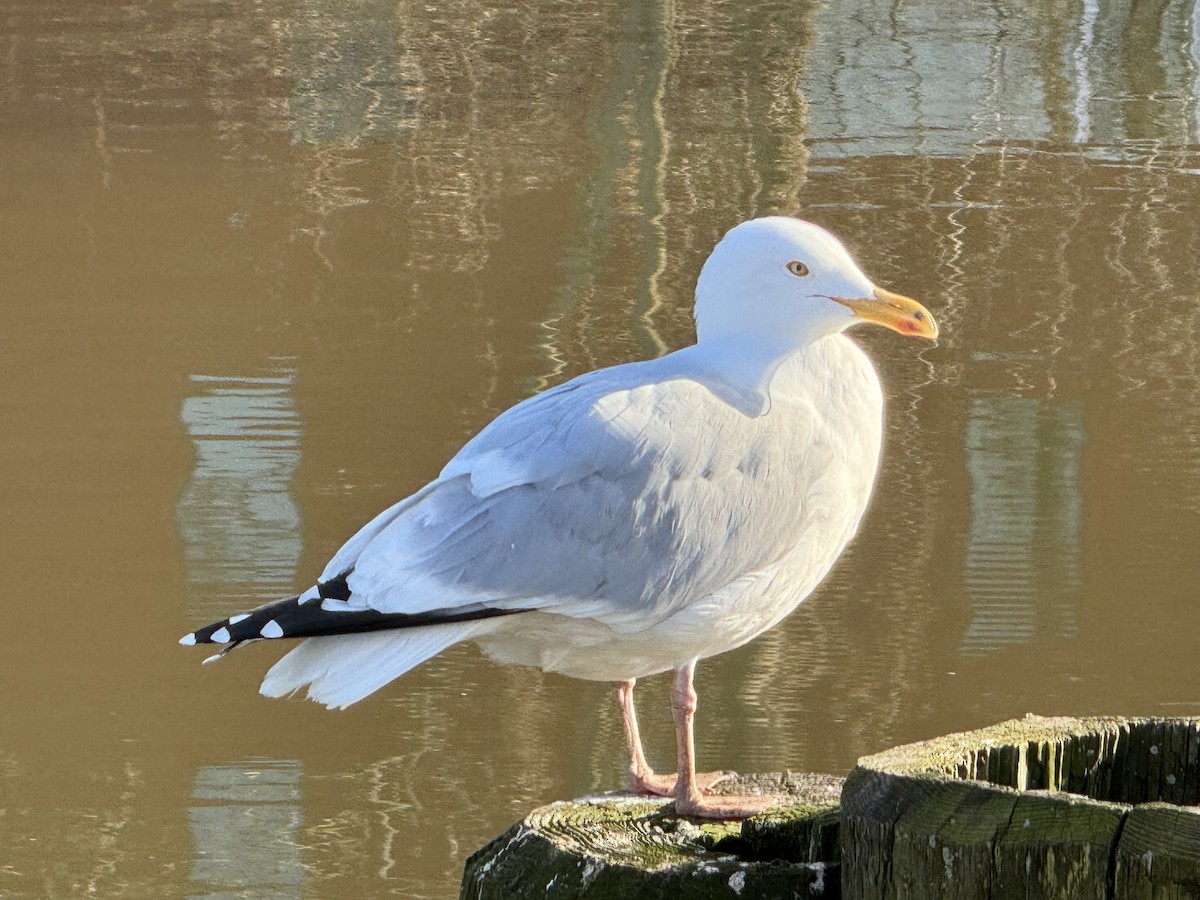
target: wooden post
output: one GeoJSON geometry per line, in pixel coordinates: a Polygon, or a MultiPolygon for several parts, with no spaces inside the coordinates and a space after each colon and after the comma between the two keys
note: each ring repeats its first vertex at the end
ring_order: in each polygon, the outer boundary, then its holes
{"type": "Polygon", "coordinates": [[[1047,718],[1031,717],[906,746],[861,759],[844,784],[838,811],[839,780],[828,776],[745,776],[722,786],[730,792],[779,794],[781,804],[741,824],[678,819],[668,802],[618,793],[540,808],[467,860],[462,898],[624,898],[845,897],[852,900],[1194,900],[1200,899],[1200,719],[1047,718]]]}
{"type": "Polygon", "coordinates": [[[716,793],[775,794],[780,803],[744,822],[715,822],[675,817],[670,801],[620,793],[551,804],[536,810],[467,860],[461,890],[462,900],[514,900],[518,898],[564,898],[666,900],[681,898],[839,897],[837,801],[843,780],[831,776],[782,774],[736,777],[720,785],[716,793]]]}
{"type": "Polygon", "coordinates": [[[1200,721],[1191,719],[1045,718],[1031,716],[984,729],[905,746],[862,759],[846,781],[842,799],[844,896],[866,900],[901,898],[1024,898],[1093,898],[1117,900],[1171,900],[1200,897],[1200,721]]]}

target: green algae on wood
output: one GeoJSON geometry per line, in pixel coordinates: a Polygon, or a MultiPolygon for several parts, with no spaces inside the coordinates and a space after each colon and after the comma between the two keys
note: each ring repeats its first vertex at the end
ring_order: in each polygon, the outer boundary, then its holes
{"type": "Polygon", "coordinates": [[[738,776],[719,786],[717,793],[773,794],[780,802],[746,822],[718,822],[676,817],[669,801],[626,794],[611,794],[542,806],[472,856],[465,865],[461,897],[465,900],[490,900],[494,898],[638,898],[648,900],[679,898],[840,897],[837,805],[842,779],[818,775],[784,775],[738,776]]]}
{"type": "Polygon", "coordinates": [[[1173,900],[1200,896],[1200,721],[1190,719],[1045,718],[1031,716],[983,729],[896,748],[861,760],[846,781],[842,798],[844,891],[846,897],[877,898],[1076,898],[1173,900]]]}

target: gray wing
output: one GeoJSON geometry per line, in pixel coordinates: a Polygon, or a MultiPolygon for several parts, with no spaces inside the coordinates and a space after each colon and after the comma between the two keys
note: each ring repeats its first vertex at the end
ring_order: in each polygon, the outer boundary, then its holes
{"type": "Polygon", "coordinates": [[[450,462],[437,482],[383,514],[352,539],[326,568],[326,580],[349,571],[347,607],[369,607],[387,613],[412,613],[459,608],[542,609],[569,616],[597,618],[620,630],[647,628],[680,607],[780,558],[795,544],[807,494],[822,467],[802,416],[749,420],[694,383],[680,380],[629,385],[584,378],[520,404],[498,418],[450,462]]]}

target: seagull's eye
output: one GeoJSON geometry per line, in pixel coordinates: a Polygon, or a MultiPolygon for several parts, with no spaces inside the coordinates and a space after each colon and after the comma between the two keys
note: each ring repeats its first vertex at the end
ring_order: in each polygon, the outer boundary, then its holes
{"type": "Polygon", "coordinates": [[[786,267],[789,273],[799,277],[803,277],[809,274],[809,267],[803,262],[798,260],[794,260],[787,263],[786,267]]]}

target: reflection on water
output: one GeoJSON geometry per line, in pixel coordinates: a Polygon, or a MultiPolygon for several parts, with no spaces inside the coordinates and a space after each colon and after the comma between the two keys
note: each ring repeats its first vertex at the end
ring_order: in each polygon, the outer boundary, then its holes
{"type": "Polygon", "coordinates": [[[246,763],[203,767],[197,772],[187,816],[196,854],[189,878],[195,883],[191,897],[204,900],[237,896],[257,900],[287,900],[304,896],[304,871],[298,833],[302,820],[301,791],[302,765],[296,760],[253,760],[246,763]]]}
{"type": "MultiPolygon", "coordinates": [[[[972,0],[708,3],[330,2],[227,6],[171,0],[144,7],[53,0],[6,7],[0,85],[0,221],[8,240],[0,262],[0,408],[16,426],[0,435],[3,546],[39,586],[37,604],[12,594],[0,639],[7,699],[0,709],[0,821],[0,896],[211,896],[255,889],[272,896],[450,896],[464,856],[531,805],[619,782],[621,730],[607,689],[490,665],[460,647],[344,715],[257,698],[254,688],[278,648],[253,647],[203,671],[173,640],[199,620],[297,589],[366,518],[428,480],[468,436],[535,387],[691,340],[691,292],[702,259],[724,228],[752,214],[798,211],[841,233],[876,282],[922,298],[946,325],[936,349],[863,334],[889,389],[888,436],[878,495],[859,537],[819,594],[760,641],[700,666],[699,756],[711,766],[845,771],[859,753],[1024,712],[1195,713],[1200,521],[1200,13],[1195,2],[1034,4],[972,0]],[[233,795],[269,783],[277,798],[233,795]]],[[[662,681],[649,680],[643,706],[649,755],[665,764],[673,754],[662,681]]]]}
{"type": "Polygon", "coordinates": [[[282,364],[270,375],[250,377],[190,376],[199,393],[183,400],[180,416],[195,444],[196,465],[175,510],[185,553],[187,579],[194,590],[192,611],[199,616],[219,613],[229,604],[277,598],[291,589],[302,546],[300,515],[291,492],[291,482],[300,460],[301,425],[292,399],[293,369],[282,364]]]}
{"type": "Polygon", "coordinates": [[[670,128],[664,118],[663,102],[667,79],[680,48],[670,30],[671,4],[631,5],[621,18],[616,50],[616,77],[611,79],[589,125],[596,146],[603,149],[577,200],[576,227],[561,265],[565,276],[556,292],[555,305],[541,324],[540,348],[551,367],[533,385],[536,391],[559,382],[569,363],[560,346],[566,321],[576,317],[595,300],[598,274],[604,269],[605,252],[612,241],[623,211],[637,209],[643,269],[636,281],[634,330],[645,353],[661,355],[667,348],[655,325],[654,314],[663,302],[658,281],[665,268],[666,238],[663,223],[670,128]]]}
{"type": "Polygon", "coordinates": [[[964,564],[964,583],[972,615],[962,639],[962,652],[971,654],[1034,639],[1068,640],[1074,638],[1081,580],[1082,498],[1079,474],[1085,438],[1080,403],[1026,397],[982,396],[971,399],[965,433],[966,465],[970,481],[970,524],[964,564]]]}
{"type": "Polygon", "coordinates": [[[1188,145],[1200,138],[1197,80],[1200,69],[1199,17],[1195,3],[1131,4],[1085,0],[1040,16],[1020,3],[949,3],[932,0],[896,6],[884,0],[855,0],[819,6],[815,24],[822,37],[801,82],[812,112],[809,136],[822,156],[968,154],[980,144],[1037,141],[1115,147],[1127,141],[1150,141],[1157,145],[1188,145]]]}
{"type": "Polygon", "coordinates": [[[409,52],[403,6],[380,0],[333,5],[327,3],[301,0],[292,16],[277,23],[286,31],[287,69],[294,76],[287,104],[289,127],[295,140],[317,144],[340,142],[354,144],[377,135],[395,137],[418,126],[419,104],[423,90],[419,61],[409,52]]]}
{"type": "Polygon", "coordinates": [[[807,24],[811,5],[786,2],[758,3],[751,10],[733,3],[697,8],[666,2],[632,5],[601,27],[612,29],[611,75],[601,81],[584,126],[592,151],[572,203],[572,228],[561,258],[562,277],[540,326],[536,347],[548,363],[529,388],[543,387],[613,359],[659,354],[689,339],[691,290],[704,253],[739,217],[729,215],[736,208],[750,215],[796,211],[808,153],[803,144],[806,103],[796,84],[812,34],[807,24]],[[613,314],[621,316],[622,328],[612,328],[613,314]]]}

